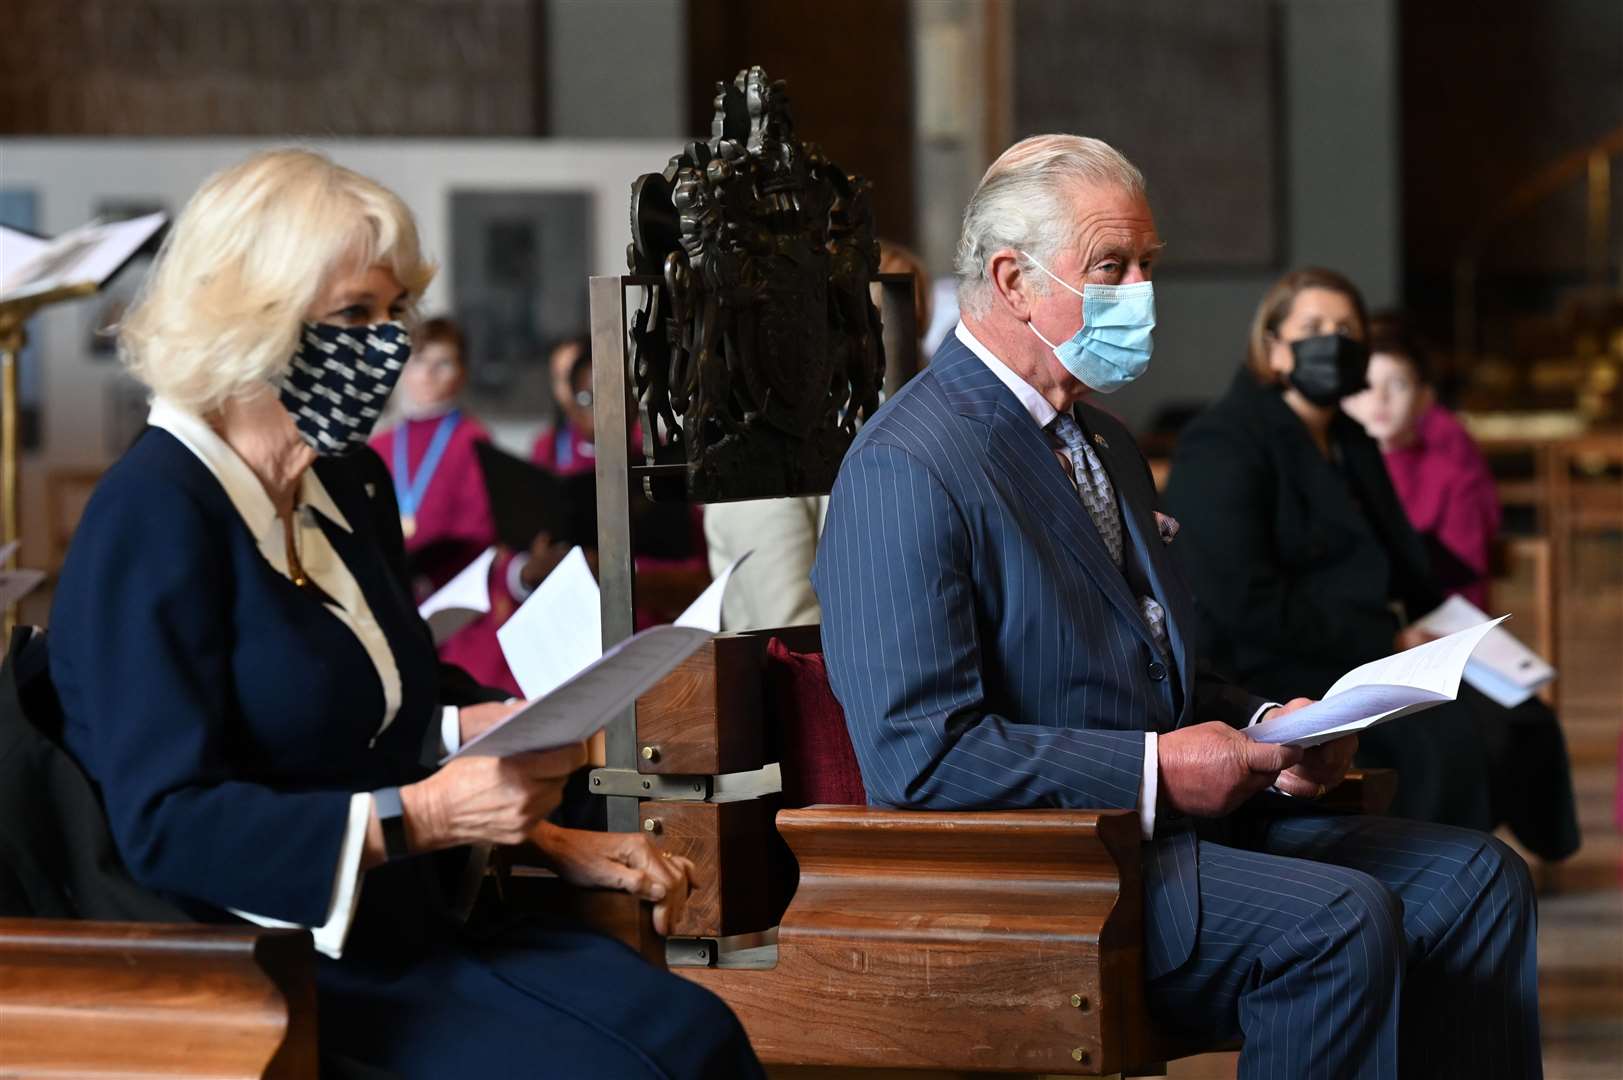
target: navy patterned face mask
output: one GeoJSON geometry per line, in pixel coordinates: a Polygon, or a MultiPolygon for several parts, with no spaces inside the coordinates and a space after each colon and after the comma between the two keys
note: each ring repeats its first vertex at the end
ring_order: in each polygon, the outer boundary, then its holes
{"type": "Polygon", "coordinates": [[[410,333],[404,323],[394,321],[359,327],[343,327],[306,322],[288,373],[274,380],[283,406],[290,413],[303,440],[321,456],[335,456],[354,451],[367,441],[411,351],[410,333]]]}

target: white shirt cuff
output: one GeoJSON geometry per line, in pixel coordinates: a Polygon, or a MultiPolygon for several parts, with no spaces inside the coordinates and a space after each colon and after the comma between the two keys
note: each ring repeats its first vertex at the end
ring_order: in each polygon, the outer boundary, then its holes
{"type": "Polygon", "coordinates": [[[456,752],[461,746],[459,709],[454,706],[443,706],[440,734],[442,757],[448,756],[456,752]]]}
{"type": "Polygon", "coordinates": [[[1268,710],[1279,707],[1281,703],[1275,702],[1269,702],[1260,707],[1253,715],[1248,722],[1247,727],[1257,724],[1268,710]]]}
{"type": "Polygon", "coordinates": [[[525,587],[522,580],[522,573],[529,560],[528,554],[521,552],[516,554],[509,560],[506,572],[506,586],[511,597],[515,600],[521,602],[527,599],[533,590],[525,587]]]}
{"type": "MultiPolygon", "coordinates": [[[[320,927],[310,927],[316,950],[333,959],[340,959],[345,940],[358,905],[361,888],[360,862],[372,813],[372,796],[368,791],[352,794],[346,829],[341,845],[332,897],[327,920],[320,927]]],[[[235,909],[229,909],[233,914],[259,925],[274,928],[302,928],[297,924],[283,921],[235,909]]]]}
{"type": "Polygon", "coordinates": [[[1156,802],[1158,794],[1158,733],[1148,730],[1145,734],[1145,747],[1140,789],[1139,805],[1143,839],[1148,840],[1153,838],[1154,832],[1156,802]]]}

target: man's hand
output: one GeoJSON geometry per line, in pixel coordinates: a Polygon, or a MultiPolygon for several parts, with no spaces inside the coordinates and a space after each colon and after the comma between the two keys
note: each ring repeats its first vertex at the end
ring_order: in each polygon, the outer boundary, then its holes
{"type": "Polygon", "coordinates": [[[1280,773],[1275,785],[1282,792],[1300,798],[1317,798],[1341,782],[1351,764],[1358,745],[1358,737],[1354,734],[1306,749],[1300,763],[1280,773]]]}
{"type": "Polygon", "coordinates": [[[535,537],[527,554],[527,560],[519,571],[520,581],[524,588],[532,591],[539,586],[568,554],[571,549],[566,543],[552,541],[551,535],[543,531],[535,537]]]}
{"type": "Polygon", "coordinates": [[[1297,748],[1256,742],[1228,725],[1215,721],[1179,729],[1159,736],[1157,743],[1159,768],[1158,804],[1191,816],[1216,817],[1230,813],[1255,794],[1273,785],[1281,771],[1301,763],[1304,754],[1297,748]]]}
{"type": "Polygon", "coordinates": [[[565,881],[581,886],[617,889],[654,902],[653,921],[657,934],[668,935],[687,900],[693,865],[686,857],[665,854],[642,833],[615,833],[569,829],[542,822],[530,836],[554,871],[565,881]]]}

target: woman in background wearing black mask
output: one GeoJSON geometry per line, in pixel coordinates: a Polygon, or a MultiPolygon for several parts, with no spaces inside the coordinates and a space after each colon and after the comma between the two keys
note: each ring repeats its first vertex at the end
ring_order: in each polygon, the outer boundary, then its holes
{"type": "MultiPolygon", "coordinates": [[[[1253,320],[1247,362],[1225,395],[1180,435],[1165,501],[1182,526],[1174,548],[1198,598],[1203,654],[1241,684],[1282,701],[1299,694],[1319,697],[1348,669],[1428,640],[1412,623],[1440,603],[1422,543],[1412,529],[1390,483],[1378,446],[1338,405],[1365,386],[1367,317],[1363,301],[1352,282],[1329,270],[1305,269],[1289,273],[1267,292],[1253,320]]],[[[1487,830],[1492,827],[1486,748],[1470,703],[1463,701],[1362,733],[1358,762],[1401,770],[1395,815],[1487,830]]]]}

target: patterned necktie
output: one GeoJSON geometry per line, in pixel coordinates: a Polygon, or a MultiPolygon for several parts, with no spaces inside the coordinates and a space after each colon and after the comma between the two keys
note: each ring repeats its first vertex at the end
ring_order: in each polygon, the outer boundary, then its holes
{"type": "MultiPolygon", "coordinates": [[[[1050,430],[1062,446],[1071,464],[1072,477],[1079,496],[1116,566],[1123,567],[1122,521],[1113,485],[1100,459],[1071,415],[1061,412],[1050,425],[1050,430]]],[[[1139,596],[1138,600],[1142,619],[1163,656],[1171,654],[1164,609],[1152,596],[1139,596]]]]}
{"type": "Polygon", "coordinates": [[[1080,427],[1068,413],[1059,413],[1049,427],[1061,444],[1070,460],[1073,481],[1083,503],[1115,565],[1121,567],[1123,559],[1122,525],[1113,485],[1100,459],[1088,443],[1080,427]]]}

